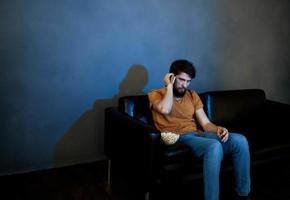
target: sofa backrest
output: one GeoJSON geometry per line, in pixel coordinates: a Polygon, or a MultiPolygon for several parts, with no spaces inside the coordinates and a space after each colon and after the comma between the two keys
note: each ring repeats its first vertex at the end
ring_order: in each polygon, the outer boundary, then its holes
{"type": "Polygon", "coordinates": [[[120,97],[118,102],[118,106],[121,112],[125,113],[134,118],[142,121],[145,123],[149,123],[147,124],[154,126],[152,115],[151,111],[149,107],[149,100],[147,95],[134,95],[136,96],[131,95],[133,96],[128,96],[120,97]]]}
{"type": "Polygon", "coordinates": [[[231,123],[233,124],[242,122],[245,123],[250,122],[260,117],[263,110],[262,110],[265,103],[265,92],[260,89],[245,89],[243,90],[238,90],[216,91],[211,91],[200,94],[202,100],[204,104],[204,109],[208,116],[210,120],[214,123],[223,125],[231,123]]]}
{"type": "MultiPolygon", "coordinates": [[[[265,92],[260,89],[245,89],[243,90],[211,91],[199,94],[204,105],[204,109],[210,120],[214,123],[220,125],[235,126],[235,124],[250,123],[256,121],[256,119],[260,119],[263,112],[263,107],[265,103],[265,92]]],[[[147,95],[134,95],[130,96],[126,96],[120,97],[118,102],[118,106],[121,112],[125,113],[134,118],[142,121],[150,125],[154,126],[152,115],[151,111],[149,107],[149,100],[147,95]]]]}

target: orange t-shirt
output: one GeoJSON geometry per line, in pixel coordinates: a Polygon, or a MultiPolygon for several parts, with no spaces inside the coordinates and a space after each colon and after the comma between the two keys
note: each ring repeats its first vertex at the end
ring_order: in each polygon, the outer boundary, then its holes
{"type": "Polygon", "coordinates": [[[184,96],[178,101],[174,98],[171,112],[166,115],[160,113],[153,109],[152,104],[157,100],[161,100],[166,93],[167,88],[160,88],[162,89],[152,91],[148,93],[150,104],[150,110],[151,108],[153,118],[156,128],[162,132],[172,132],[180,134],[188,132],[193,132],[198,131],[197,125],[194,117],[195,111],[203,107],[203,104],[198,95],[195,91],[191,91],[187,90],[184,96]]]}

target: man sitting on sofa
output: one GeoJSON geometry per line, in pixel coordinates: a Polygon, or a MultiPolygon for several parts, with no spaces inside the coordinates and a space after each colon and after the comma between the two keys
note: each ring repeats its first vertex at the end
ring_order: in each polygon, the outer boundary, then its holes
{"type": "Polygon", "coordinates": [[[241,134],[235,133],[229,133],[226,128],[213,124],[208,118],[204,111],[202,102],[196,92],[187,89],[196,72],[193,64],[186,60],[176,60],[171,65],[169,72],[164,76],[165,87],[148,93],[153,119],[156,127],[162,132],[171,132],[179,134],[179,141],[190,147],[194,155],[203,159],[204,183],[204,194],[205,200],[219,200],[219,175],[221,163],[224,154],[232,154],[236,183],[236,190],[238,199],[250,199],[249,195],[250,191],[250,158],[248,142],[246,138],[241,134]],[[203,130],[198,130],[197,123],[201,126],[203,130]]]}

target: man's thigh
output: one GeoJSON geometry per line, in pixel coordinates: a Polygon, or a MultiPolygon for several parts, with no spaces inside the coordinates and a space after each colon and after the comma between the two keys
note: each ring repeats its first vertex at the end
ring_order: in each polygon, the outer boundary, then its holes
{"type": "Polygon", "coordinates": [[[179,140],[180,142],[185,144],[191,148],[194,155],[198,156],[196,157],[201,157],[205,152],[209,150],[209,149],[212,144],[221,143],[217,140],[219,140],[218,136],[216,134],[212,133],[199,133],[193,132],[191,133],[187,133],[180,136],[179,140]]]}

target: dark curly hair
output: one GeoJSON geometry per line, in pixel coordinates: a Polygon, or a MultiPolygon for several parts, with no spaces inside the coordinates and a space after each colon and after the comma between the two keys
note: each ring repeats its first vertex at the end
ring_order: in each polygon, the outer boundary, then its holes
{"type": "Polygon", "coordinates": [[[190,62],[189,61],[184,59],[179,59],[181,60],[176,60],[171,64],[169,72],[175,74],[173,75],[178,75],[183,72],[184,73],[188,74],[192,79],[195,78],[196,74],[196,70],[194,65],[190,62]]]}

